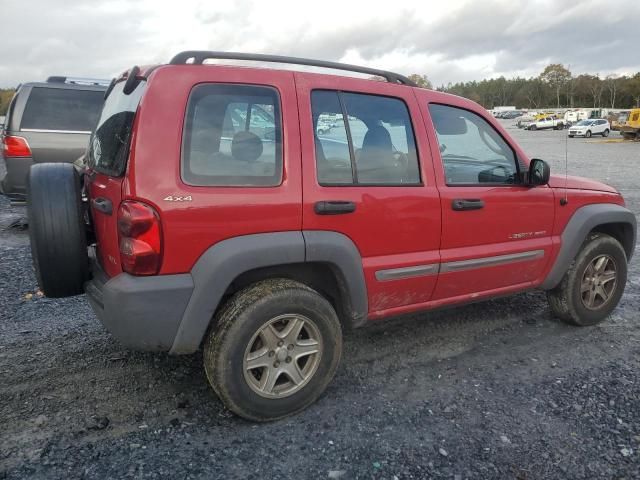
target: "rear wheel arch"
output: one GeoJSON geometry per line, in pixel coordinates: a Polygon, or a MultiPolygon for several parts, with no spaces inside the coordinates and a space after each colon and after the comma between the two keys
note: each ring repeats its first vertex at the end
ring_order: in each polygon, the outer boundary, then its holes
{"type": "Polygon", "coordinates": [[[286,264],[254,269],[244,272],[236,277],[229,285],[222,298],[218,307],[218,311],[225,302],[235,294],[245,288],[262,281],[277,278],[292,280],[309,287],[317,292],[329,301],[335,309],[344,328],[350,328],[354,326],[352,321],[353,315],[349,293],[345,286],[346,282],[342,273],[336,266],[326,262],[301,262],[303,263],[286,264]]]}
{"type": "Polygon", "coordinates": [[[175,354],[192,353],[197,350],[216,312],[233,293],[252,283],[269,278],[289,278],[306,284],[322,293],[334,306],[346,327],[359,326],[365,321],[368,309],[365,280],[360,254],[351,240],[339,233],[319,231],[292,231],[241,236],[225,240],[209,248],[199,259],[191,270],[194,285],[194,289],[177,331],[171,350],[175,354]],[[336,287],[319,285],[328,279],[336,287]]]}

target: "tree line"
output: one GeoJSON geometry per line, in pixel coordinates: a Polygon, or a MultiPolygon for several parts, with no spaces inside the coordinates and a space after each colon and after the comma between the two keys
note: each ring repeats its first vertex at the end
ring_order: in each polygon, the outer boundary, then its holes
{"type": "MultiPolygon", "coordinates": [[[[437,90],[465,97],[474,101],[489,109],[499,106],[511,105],[520,108],[569,108],[584,107],[621,109],[636,107],[640,107],[640,72],[627,76],[608,75],[602,78],[599,74],[587,74],[573,75],[563,64],[550,64],[536,77],[525,78],[517,77],[509,79],[502,77],[475,81],[452,83],[438,87],[437,90]]],[[[409,77],[421,86],[432,88],[432,84],[426,76],[414,74],[409,77]]]]}
{"type": "Polygon", "coordinates": [[[5,115],[11,100],[15,91],[14,89],[0,89],[0,115],[4,116],[5,115]]]}

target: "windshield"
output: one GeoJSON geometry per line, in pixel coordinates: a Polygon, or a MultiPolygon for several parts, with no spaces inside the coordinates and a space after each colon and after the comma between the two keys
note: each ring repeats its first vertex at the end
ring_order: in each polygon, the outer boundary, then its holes
{"type": "Polygon", "coordinates": [[[129,151],[131,132],[136,111],[147,82],[140,82],[131,94],[126,95],[122,92],[125,82],[119,82],[114,87],[106,100],[95,131],[91,137],[88,155],[88,165],[98,171],[111,176],[121,176],[124,172],[129,151]]]}
{"type": "Polygon", "coordinates": [[[576,123],[576,126],[589,126],[593,124],[593,122],[591,121],[583,120],[576,123]]]}

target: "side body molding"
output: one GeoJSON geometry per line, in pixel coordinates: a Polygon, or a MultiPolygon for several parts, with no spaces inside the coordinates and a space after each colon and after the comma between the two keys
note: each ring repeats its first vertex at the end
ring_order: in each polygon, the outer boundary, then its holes
{"type": "Polygon", "coordinates": [[[625,239],[624,246],[627,256],[627,260],[630,260],[635,248],[637,227],[635,215],[624,207],[614,204],[592,204],[577,209],[566,226],[561,236],[562,242],[560,250],[553,266],[540,288],[548,290],[557,286],[575,258],[588,234],[592,230],[597,226],[616,223],[630,225],[631,238],[625,239]]]}
{"type": "Polygon", "coordinates": [[[305,240],[307,262],[320,262],[329,264],[338,280],[338,287],[341,292],[344,305],[343,315],[348,316],[347,321],[353,327],[360,327],[367,321],[368,307],[367,291],[361,255],[352,240],[343,234],[337,232],[306,230],[302,232],[305,240]]]}
{"type": "Polygon", "coordinates": [[[175,354],[191,353],[197,350],[224,293],[230,284],[238,275],[253,269],[278,265],[305,262],[305,244],[301,231],[249,235],[227,239],[209,248],[196,263],[191,272],[194,285],[194,289],[177,331],[170,353],[175,354]]]}

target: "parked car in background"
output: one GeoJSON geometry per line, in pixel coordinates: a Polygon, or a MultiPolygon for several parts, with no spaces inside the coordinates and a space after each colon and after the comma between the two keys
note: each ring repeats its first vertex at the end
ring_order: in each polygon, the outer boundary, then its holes
{"type": "Polygon", "coordinates": [[[30,166],[36,163],[53,162],[73,162],[86,150],[91,132],[95,127],[104,101],[104,93],[108,85],[108,81],[65,77],[49,77],[48,81],[22,84],[17,90],[9,106],[2,140],[3,154],[6,165],[6,174],[0,183],[0,192],[6,194],[13,202],[23,202],[26,197],[26,181],[30,166]]]}
{"type": "Polygon", "coordinates": [[[331,130],[335,125],[335,123],[329,118],[320,118],[317,123],[316,130],[317,134],[326,134],[330,132],[331,130]]]}
{"type": "Polygon", "coordinates": [[[514,119],[522,116],[523,114],[522,112],[517,110],[513,110],[513,111],[502,112],[497,118],[506,119],[514,119]]]}
{"type": "Polygon", "coordinates": [[[583,136],[587,138],[591,137],[593,135],[601,135],[606,138],[610,133],[611,127],[608,121],[604,119],[596,119],[594,120],[582,120],[571,126],[568,132],[568,137],[583,136]]]}
{"type": "MultiPolygon", "coordinates": [[[[115,337],[131,347],[185,355],[202,349],[205,373],[213,389],[229,410],[254,421],[274,420],[304,409],[322,394],[336,371],[342,352],[342,331],[393,316],[489,299],[538,288],[547,292],[551,313],[577,326],[595,325],[605,319],[619,303],[627,280],[627,264],[635,249],[636,219],[616,190],[600,182],[576,177],[552,176],[545,160],[530,159],[486,109],[467,99],[423,88],[402,75],[356,66],[276,56],[194,51],[177,54],[168,65],[131,69],[115,81],[90,142],[84,176],[67,163],[33,165],[29,175],[29,233],[38,281],[46,297],[63,297],[85,293],[96,314],[115,337]],[[385,78],[386,82],[299,71],[206,64],[209,58],[297,64],[358,72],[385,78]],[[327,136],[317,135],[319,120],[339,115],[346,120],[327,136]],[[254,118],[255,106],[274,115],[254,118]],[[244,122],[232,121],[241,111],[244,122]]],[[[398,349],[397,362],[410,361],[411,353],[398,349]]]]}
{"type": "Polygon", "coordinates": [[[530,123],[525,129],[532,130],[538,130],[549,129],[560,130],[564,128],[564,121],[556,118],[553,116],[546,116],[541,118],[530,123]]]}
{"type": "Polygon", "coordinates": [[[530,114],[526,114],[518,118],[516,125],[519,128],[524,129],[528,129],[529,126],[535,121],[535,117],[530,114]]]}

